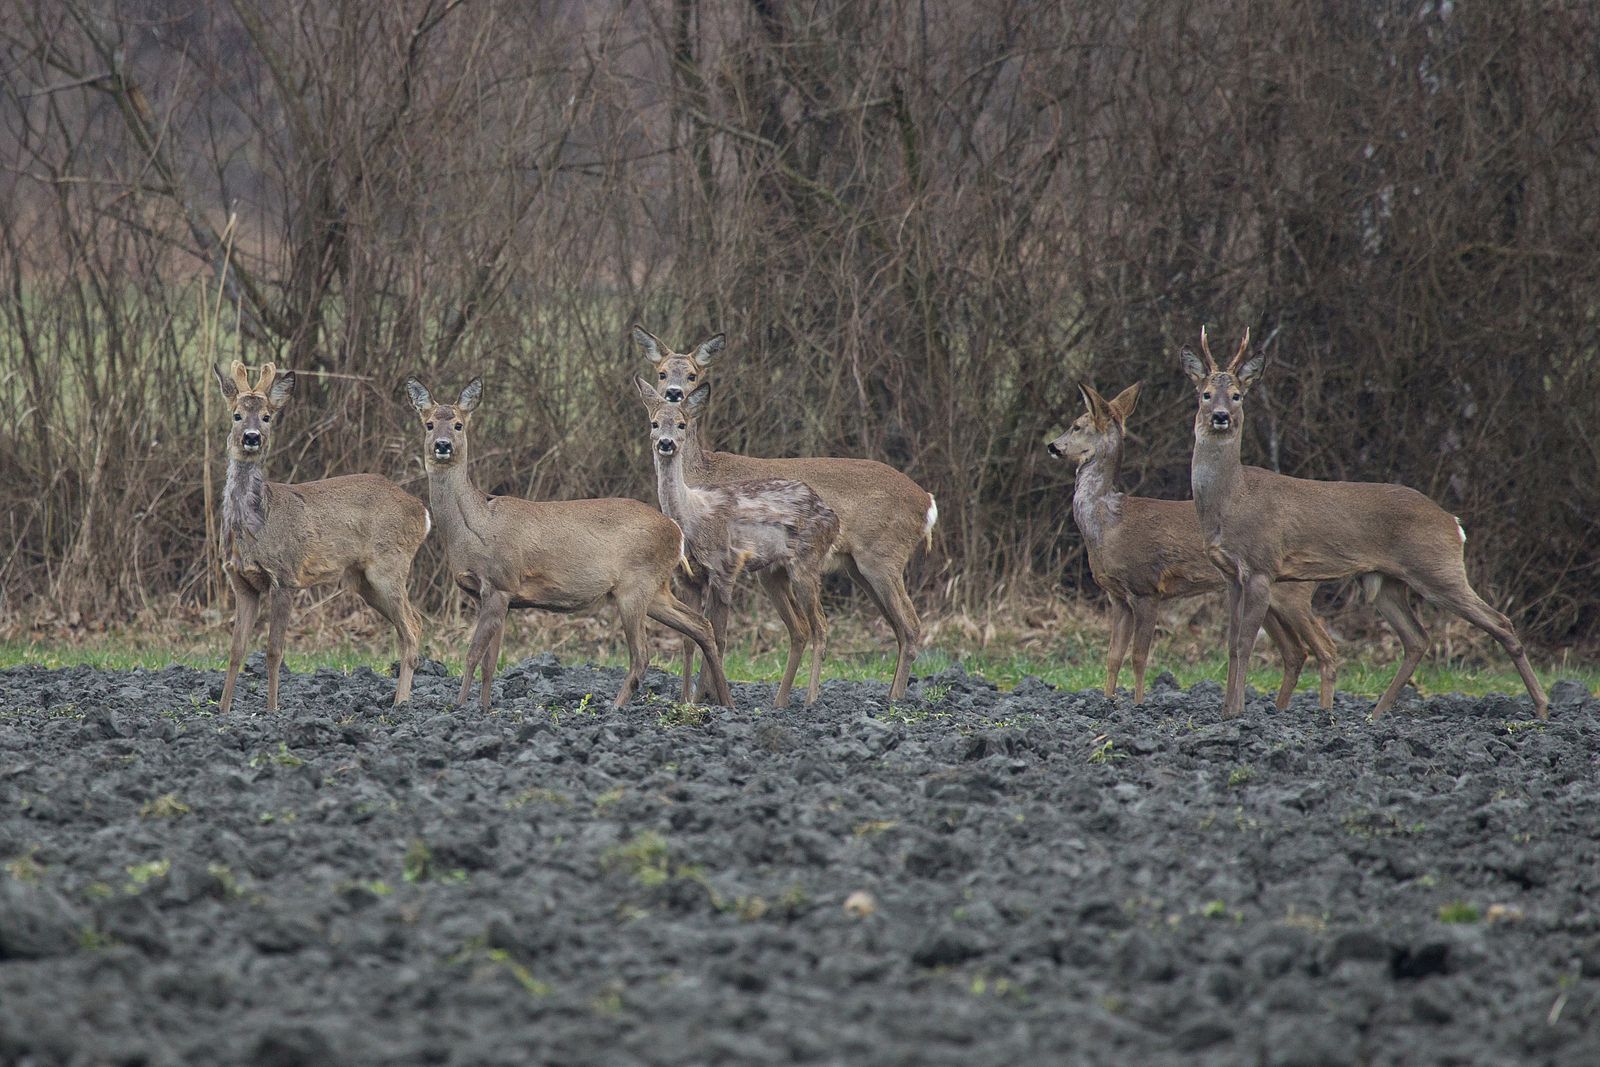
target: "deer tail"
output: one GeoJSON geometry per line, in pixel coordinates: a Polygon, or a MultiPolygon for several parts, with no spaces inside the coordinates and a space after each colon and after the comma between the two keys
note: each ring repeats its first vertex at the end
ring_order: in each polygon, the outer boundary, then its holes
{"type": "Polygon", "coordinates": [[[927,495],[929,501],[924,523],[923,537],[926,547],[931,550],[933,530],[938,518],[938,508],[934,497],[931,493],[927,495]]]}

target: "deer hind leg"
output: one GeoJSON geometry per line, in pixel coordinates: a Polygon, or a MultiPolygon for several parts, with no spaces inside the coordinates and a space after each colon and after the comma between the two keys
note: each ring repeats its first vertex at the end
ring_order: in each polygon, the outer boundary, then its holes
{"type": "Polygon", "coordinates": [[[1144,699],[1146,669],[1151,649],[1157,619],[1159,600],[1154,597],[1138,597],[1132,603],[1133,637],[1134,704],[1142,704],[1144,699]]]}
{"type": "Polygon", "coordinates": [[[803,618],[788,574],[780,568],[774,567],[760,573],[760,582],[765,594],[779,614],[789,634],[789,651],[784,673],[774,700],[775,709],[788,706],[792,684],[810,637],[809,629],[803,618]]]}
{"type": "Polygon", "coordinates": [[[1280,612],[1281,606],[1273,602],[1263,618],[1263,627],[1279,652],[1282,663],[1282,677],[1274,706],[1279,710],[1287,709],[1294,693],[1307,656],[1307,651],[1296,635],[1293,627],[1280,612]]]}
{"type": "Polygon", "coordinates": [[[224,687],[219,705],[219,712],[225,714],[229,712],[234,695],[237,677],[244,658],[246,645],[255,627],[260,607],[260,596],[253,588],[230,572],[230,582],[234,590],[236,610],[224,687]]]}
{"type": "MultiPolygon", "coordinates": [[[[690,703],[695,696],[693,671],[696,647],[692,639],[682,635],[680,639],[683,664],[681,699],[683,703],[690,703]]],[[[680,600],[688,608],[696,612],[701,611],[704,601],[704,583],[697,580],[683,582],[683,592],[680,600]]]]}
{"type": "Polygon", "coordinates": [[[462,684],[457,703],[464,707],[470,698],[474,673],[481,664],[483,673],[483,706],[488,709],[495,664],[488,658],[488,653],[495,644],[495,632],[497,625],[502,625],[509,606],[509,595],[493,588],[482,590],[473,634],[468,649],[462,684]]]}
{"type": "Polygon", "coordinates": [[[1372,714],[1375,720],[1391,708],[1423,657],[1430,643],[1429,635],[1410,605],[1406,584],[1392,577],[1370,574],[1362,577],[1362,584],[1377,610],[1396,632],[1402,644],[1404,652],[1401,664],[1394,678],[1375,706],[1372,714]]]}
{"type": "Polygon", "coordinates": [[[269,595],[268,610],[269,633],[266,659],[268,687],[266,708],[270,712],[277,711],[281,664],[284,652],[286,626],[290,615],[292,590],[274,586],[269,595]]]}
{"type": "Polygon", "coordinates": [[[1495,638],[1511,657],[1533,702],[1536,716],[1542,720],[1548,719],[1548,700],[1527,658],[1525,650],[1509,618],[1486,603],[1471,587],[1462,568],[1460,572],[1428,587],[1418,586],[1418,592],[1428,599],[1451,610],[1495,638]]]}
{"type": "Polygon", "coordinates": [[[1244,711],[1244,691],[1248,667],[1257,636],[1270,603],[1271,581],[1265,574],[1253,574],[1246,577],[1234,598],[1233,613],[1230,629],[1230,643],[1229,686],[1224,711],[1226,717],[1238,717],[1244,711]]]}
{"type": "Polygon", "coordinates": [[[1121,669],[1131,637],[1133,626],[1133,614],[1130,605],[1114,596],[1111,600],[1111,630],[1107,646],[1105,694],[1108,698],[1115,698],[1121,669]]]}
{"type": "Polygon", "coordinates": [[[399,648],[399,670],[394,703],[398,705],[409,700],[419,653],[421,628],[420,617],[411,603],[406,586],[408,567],[397,574],[391,569],[372,567],[364,570],[357,575],[356,591],[371,607],[386,618],[395,629],[399,648]]]}
{"type": "MultiPolygon", "coordinates": [[[[728,584],[718,583],[714,589],[708,582],[703,610],[710,627],[719,656],[725,656],[729,621],[731,614],[731,599],[732,591],[728,584]]],[[[702,666],[696,680],[695,699],[701,703],[716,696],[702,656],[702,666]]]]}
{"type": "Polygon", "coordinates": [[[713,630],[709,621],[698,613],[691,611],[675,597],[667,584],[663,583],[648,607],[646,612],[649,618],[691,638],[699,648],[709,671],[714,701],[724,706],[733,707],[733,702],[724,671],[721,655],[717,647],[713,630]]]}
{"type": "Polygon", "coordinates": [[[906,561],[898,558],[886,559],[851,557],[849,571],[856,581],[866,587],[896,635],[898,650],[896,668],[888,696],[891,701],[904,698],[909,681],[911,665],[917,654],[916,645],[920,638],[920,619],[905,587],[903,573],[906,561]]]}
{"type": "Polygon", "coordinates": [[[828,646],[829,626],[821,604],[821,580],[820,571],[807,574],[800,583],[799,595],[801,604],[807,616],[812,658],[806,704],[813,705],[819,696],[822,666],[828,646]]]}

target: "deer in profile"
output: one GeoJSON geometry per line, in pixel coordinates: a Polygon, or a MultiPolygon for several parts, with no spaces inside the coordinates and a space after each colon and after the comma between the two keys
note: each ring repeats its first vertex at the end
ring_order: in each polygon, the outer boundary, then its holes
{"type": "Polygon", "coordinates": [[[261,466],[273,428],[272,423],[291,399],[297,379],[292,371],[277,373],[273,364],[264,364],[253,387],[244,364],[234,361],[229,377],[213,367],[222,395],[231,408],[232,425],[227,439],[228,465],[222,507],[222,564],[235,595],[236,609],[228,667],[220,704],[223,714],[230,710],[247,640],[254,629],[264,597],[268,602],[267,711],[277,709],[280,671],[292,590],[343,580],[395,627],[401,651],[395,704],[409,699],[420,642],[420,620],[409,599],[407,585],[412,563],[431,526],[423,503],[380,475],[358,474],[292,484],[266,481],[261,466]]]}
{"type": "MultiPolygon", "coordinates": [[[[1135,704],[1143,701],[1145,673],[1161,601],[1224,590],[1226,582],[1208,557],[1193,502],[1130,496],[1116,489],[1128,421],[1141,391],[1138,383],[1108,401],[1088,385],[1079,386],[1086,410],[1067,431],[1048,444],[1048,453],[1077,464],[1072,514],[1086,545],[1092,576],[1111,601],[1113,621],[1107,656],[1106,696],[1114,696],[1123,659],[1132,644],[1135,704]]],[[[1283,675],[1275,705],[1287,709],[1309,649],[1320,666],[1320,706],[1331,708],[1337,672],[1336,648],[1311,607],[1314,583],[1273,584],[1263,623],[1283,659],[1283,675]]]]}
{"type": "MultiPolygon", "coordinates": [[[[840,528],[832,556],[864,590],[892,628],[897,642],[897,663],[888,696],[893,701],[904,697],[921,633],[921,622],[905,586],[904,571],[919,544],[929,544],[939,511],[933,497],[904,474],[884,464],[866,459],[822,458],[768,459],[712,450],[701,417],[684,441],[682,464],[686,484],[696,487],[775,479],[808,484],[839,519],[840,528]]],[[[676,353],[637,324],[631,334],[653,369],[656,390],[668,403],[679,403],[706,384],[707,370],[725,347],[724,335],[717,334],[685,354],[676,353]]]]}
{"type": "MultiPolygon", "coordinates": [[[[806,646],[813,647],[807,705],[816,702],[829,629],[821,606],[821,581],[825,563],[839,532],[839,519],[810,487],[794,480],[768,479],[705,487],[689,486],[685,480],[683,458],[694,420],[708,398],[709,384],[695,389],[681,405],[667,402],[647,381],[637,376],[634,383],[649,415],[651,447],[661,510],[683,528],[692,570],[720,652],[725,653],[732,589],[741,573],[754,573],[789,633],[789,657],[773,706],[787,707],[791,688],[806,646]]],[[[684,699],[689,700],[691,666],[685,662],[684,699]]]]}
{"type": "Polygon", "coordinates": [[[613,705],[620,708],[632,699],[649,663],[644,621],[651,618],[692,640],[706,659],[713,698],[725,707],[733,703],[709,621],[673,596],[669,580],[686,553],[683,533],[674,521],[640,501],[622,498],[540,501],[486,495],[473,484],[468,471],[468,431],[483,394],[482,380],[474,377],[452,403],[436,402],[418,379],[411,376],[405,386],[421,421],[430,500],[456,585],[478,601],[478,615],[467,654],[459,703],[467,703],[476,669],[482,668],[481,705],[488,709],[508,610],[514,607],[572,613],[610,600],[616,606],[631,664],[613,705]]]}
{"type": "Polygon", "coordinates": [[[1483,601],[1469,584],[1464,563],[1465,532],[1459,520],[1418,491],[1396,484],[1305,480],[1242,465],[1240,454],[1245,398],[1262,373],[1264,357],[1249,358],[1248,330],[1226,370],[1218,368],[1202,328],[1203,361],[1186,345],[1179,355],[1184,370],[1195,386],[1197,403],[1191,473],[1194,500],[1208,556],[1227,581],[1229,670],[1224,711],[1230,717],[1243,713],[1244,671],[1276,581],[1325,581],[1357,576],[1366,594],[1400,638],[1405,653],[1396,675],[1373,709],[1375,719],[1391,708],[1428,648],[1430,638],[1409,604],[1409,591],[1454,612],[1495,637],[1512,658],[1541,720],[1548,717],[1548,701],[1509,619],[1483,601]]]}

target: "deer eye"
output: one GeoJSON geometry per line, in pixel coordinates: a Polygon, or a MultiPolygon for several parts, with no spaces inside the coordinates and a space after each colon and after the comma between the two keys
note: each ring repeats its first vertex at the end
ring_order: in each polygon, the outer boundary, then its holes
{"type": "Polygon", "coordinates": [[[271,418],[270,414],[262,414],[262,423],[269,423],[271,418]]]}
{"type": "Polygon", "coordinates": [[[686,423],[682,422],[676,423],[676,428],[681,430],[686,428],[686,423]]]}
{"type": "Polygon", "coordinates": [[[687,380],[691,382],[696,381],[696,375],[692,373],[687,375],[687,380]]]}
{"type": "Polygon", "coordinates": [[[425,427],[430,430],[433,430],[435,425],[433,421],[429,421],[425,423],[425,427]]]}
{"type": "Polygon", "coordinates": [[[666,380],[667,376],[667,373],[663,371],[658,374],[659,380],[666,380]]]}
{"type": "Polygon", "coordinates": [[[242,421],[242,414],[235,412],[233,415],[233,420],[237,422],[238,421],[242,421]]]}
{"type": "Polygon", "coordinates": [[[460,422],[456,422],[454,425],[454,430],[459,431],[463,430],[463,424],[460,422]]]}
{"type": "Polygon", "coordinates": [[[1241,398],[1241,393],[1236,392],[1231,395],[1231,399],[1235,402],[1239,401],[1241,398]]]}
{"type": "Polygon", "coordinates": [[[656,421],[651,421],[651,429],[659,429],[659,423],[656,421]]]}
{"type": "Polygon", "coordinates": [[[1203,400],[1208,400],[1212,399],[1212,393],[1208,391],[1202,394],[1203,400]]]}

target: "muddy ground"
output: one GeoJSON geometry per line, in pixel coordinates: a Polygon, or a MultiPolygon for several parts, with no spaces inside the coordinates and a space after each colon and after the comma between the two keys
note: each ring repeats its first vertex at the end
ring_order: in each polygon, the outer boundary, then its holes
{"type": "Polygon", "coordinates": [[[263,716],[259,673],[248,680],[230,719],[214,715],[221,676],[182,668],[134,673],[23,668],[0,673],[0,1059],[7,1064],[663,1064],[1600,1063],[1600,704],[1575,685],[1558,686],[1550,724],[1529,724],[1526,700],[1433,697],[1373,725],[1368,701],[1343,696],[1330,716],[1305,692],[1285,714],[1257,696],[1243,721],[1219,722],[1217,687],[1160,685],[1142,708],[1028,681],[1006,694],[957,671],[922,680],[898,708],[879,684],[829,682],[816,708],[766,711],[771,686],[735,685],[741,709],[697,716],[671,704],[672,680],[652,671],[653,696],[615,714],[607,706],[621,672],[560,666],[544,657],[506,671],[494,714],[448,707],[455,679],[422,674],[410,707],[389,708],[392,681],[367,671],[286,678],[282,712],[263,716]]]}

